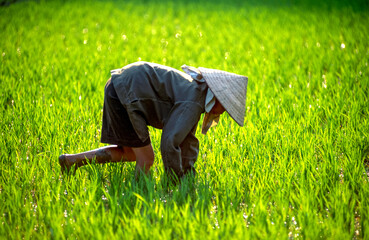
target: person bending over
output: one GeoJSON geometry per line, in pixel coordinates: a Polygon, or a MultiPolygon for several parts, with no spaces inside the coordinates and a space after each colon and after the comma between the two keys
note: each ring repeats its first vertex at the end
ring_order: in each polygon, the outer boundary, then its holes
{"type": "Polygon", "coordinates": [[[119,69],[111,70],[111,78],[106,82],[105,89],[101,137],[101,142],[111,144],[111,145],[86,152],[75,154],[64,154],[59,157],[59,162],[63,171],[69,171],[74,165],[76,169],[94,160],[98,163],[121,162],[136,162],[136,174],[142,172],[147,174],[154,161],[154,153],[149,134],[148,125],[162,130],[160,149],[166,173],[179,179],[189,172],[196,173],[194,166],[199,152],[199,142],[195,135],[196,130],[201,114],[205,112],[201,133],[206,134],[209,128],[217,124],[220,116],[225,110],[240,126],[244,126],[245,106],[248,78],[240,75],[219,70],[200,67],[196,68],[185,65],[182,66],[183,72],[173,68],[154,63],[144,62],[136,62],[119,69]]]}

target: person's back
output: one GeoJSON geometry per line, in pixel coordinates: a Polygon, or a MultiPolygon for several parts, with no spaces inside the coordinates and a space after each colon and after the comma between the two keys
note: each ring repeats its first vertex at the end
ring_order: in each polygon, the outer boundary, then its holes
{"type": "MultiPolygon", "coordinates": [[[[124,105],[135,127],[140,128],[140,126],[135,126],[139,124],[144,120],[146,124],[157,128],[162,129],[171,116],[173,108],[182,107],[190,107],[192,110],[192,115],[200,116],[204,110],[205,98],[207,87],[206,83],[194,81],[189,75],[175,69],[158,64],[145,62],[137,62],[126,66],[112,74],[112,82],[119,98],[122,104],[124,105]]],[[[143,134],[138,131],[138,135],[143,134]]],[[[148,137],[144,133],[144,138],[148,137]]]]}

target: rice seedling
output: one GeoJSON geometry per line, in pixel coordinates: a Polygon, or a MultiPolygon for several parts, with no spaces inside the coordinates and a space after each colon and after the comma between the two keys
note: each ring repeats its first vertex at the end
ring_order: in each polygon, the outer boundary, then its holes
{"type": "Polygon", "coordinates": [[[174,239],[216,238],[349,239],[368,239],[369,209],[368,171],[369,167],[368,78],[369,45],[368,37],[369,7],[366,1],[263,1],[93,1],[21,1],[0,6],[0,84],[1,130],[0,145],[0,238],[23,238],[174,239]],[[245,127],[240,128],[226,115],[221,118],[219,125],[205,136],[197,133],[201,147],[196,165],[197,175],[186,177],[180,185],[168,187],[160,155],[160,130],[149,128],[156,156],[151,176],[134,181],[134,163],[97,165],[88,165],[77,170],[75,174],[63,175],[58,164],[59,154],[80,152],[99,147],[104,85],[111,70],[139,60],[155,62],[179,69],[182,64],[221,69],[249,76],[245,127]]]}

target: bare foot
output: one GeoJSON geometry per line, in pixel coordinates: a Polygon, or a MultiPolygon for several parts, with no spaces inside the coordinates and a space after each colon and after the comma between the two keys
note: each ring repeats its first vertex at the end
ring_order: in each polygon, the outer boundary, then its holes
{"type": "Polygon", "coordinates": [[[65,172],[69,172],[73,165],[75,165],[75,168],[74,173],[77,170],[78,166],[78,164],[75,164],[75,162],[68,159],[66,155],[67,154],[62,154],[64,155],[59,156],[59,163],[61,167],[61,169],[63,173],[65,172]]]}

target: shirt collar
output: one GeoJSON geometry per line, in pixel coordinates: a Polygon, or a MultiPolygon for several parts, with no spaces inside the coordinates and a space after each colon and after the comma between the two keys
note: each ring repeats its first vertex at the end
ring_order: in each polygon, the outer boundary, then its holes
{"type": "MultiPolygon", "coordinates": [[[[202,82],[206,83],[202,76],[201,72],[197,69],[193,67],[185,65],[182,65],[181,67],[185,73],[186,73],[192,77],[195,81],[202,82]]],[[[205,105],[205,110],[208,114],[209,113],[215,104],[215,97],[212,91],[211,91],[209,87],[206,94],[205,105]]]]}

